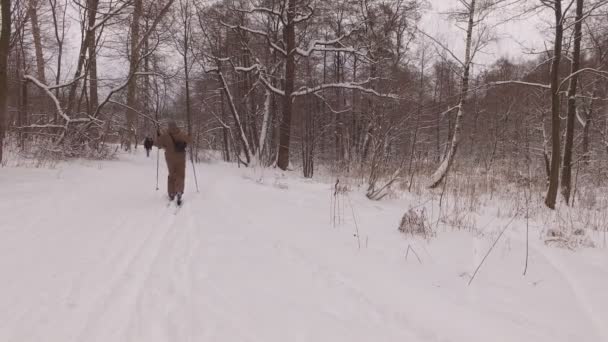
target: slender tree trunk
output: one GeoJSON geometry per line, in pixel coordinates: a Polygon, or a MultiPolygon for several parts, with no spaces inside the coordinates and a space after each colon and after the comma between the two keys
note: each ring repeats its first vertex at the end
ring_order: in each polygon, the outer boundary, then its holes
{"type": "Polygon", "coordinates": [[[3,160],[4,140],[6,135],[8,119],[7,97],[8,88],[7,84],[8,72],[8,58],[10,46],[11,24],[11,0],[0,0],[2,21],[0,35],[0,164],[3,160]]]}
{"type": "MultiPolygon", "coordinates": [[[[183,29],[184,39],[183,51],[184,73],[185,78],[186,102],[186,106],[187,128],[188,133],[192,138],[191,106],[190,99],[190,89],[188,56],[189,46],[189,38],[190,30],[189,13],[183,13],[184,17],[184,25],[183,29]]],[[[184,12],[188,12],[188,7],[187,4],[184,12]]]]}
{"type": "Polygon", "coordinates": [[[16,52],[15,75],[19,86],[17,106],[18,110],[17,125],[19,127],[18,134],[18,138],[19,148],[23,151],[25,148],[25,138],[26,136],[23,128],[27,123],[27,92],[26,81],[24,80],[24,76],[27,65],[26,54],[24,46],[25,34],[24,28],[17,33],[19,42],[19,47],[16,52]]]}
{"type": "MultiPolygon", "coordinates": [[[[59,84],[61,80],[61,71],[63,51],[63,46],[65,30],[65,20],[66,10],[65,5],[62,10],[63,12],[63,17],[61,23],[61,31],[59,27],[58,9],[58,5],[57,0],[49,0],[50,7],[53,20],[55,37],[58,47],[57,58],[57,62],[55,83],[59,84]]],[[[59,98],[60,90],[59,87],[56,91],[56,97],[59,98]]],[[[57,121],[57,114],[56,112],[54,120],[57,121]]]]}
{"type": "MultiPolygon", "coordinates": [[[[224,161],[229,162],[230,160],[229,136],[229,128],[224,126],[222,129],[223,145],[224,157],[224,161]]],[[[226,117],[225,108],[224,92],[222,91],[220,92],[220,96],[221,116],[223,121],[225,122],[226,117]]],[[[218,85],[220,85],[219,76],[218,78],[218,85]]]]}
{"type": "Polygon", "coordinates": [[[295,38],[295,27],[296,5],[296,0],[288,0],[287,17],[287,22],[284,28],[283,34],[285,38],[287,55],[285,65],[285,92],[283,100],[283,116],[280,125],[278,160],[276,165],[281,169],[286,171],[289,166],[291,132],[291,126],[293,103],[292,94],[294,90],[295,78],[295,49],[296,45],[295,38]]]}
{"type": "MultiPolygon", "coordinates": [[[[88,105],[89,116],[94,114],[99,104],[98,95],[98,80],[97,69],[96,34],[96,30],[91,29],[91,37],[88,41],[88,53],[89,59],[88,63],[89,79],[89,107],[88,105]]],[[[88,27],[92,29],[95,25],[99,0],[88,0],[88,27]]]]}
{"type": "Polygon", "coordinates": [[[551,108],[552,114],[551,135],[552,139],[551,172],[549,180],[549,185],[545,200],[546,206],[554,210],[556,202],[559,184],[559,178],[560,158],[561,154],[560,147],[560,119],[559,71],[561,62],[562,48],[563,29],[561,0],[555,0],[554,8],[555,20],[555,37],[552,66],[551,69],[551,96],[552,104],[551,108]]]}
{"type": "Polygon", "coordinates": [[[452,142],[448,154],[435,172],[431,177],[431,182],[430,187],[433,188],[437,187],[447,175],[454,160],[460,140],[465,107],[469,89],[469,77],[471,62],[472,35],[475,22],[476,0],[471,0],[469,7],[469,19],[467,29],[466,46],[464,64],[464,70],[460,95],[458,112],[454,126],[454,130],[452,136],[452,142]]]}
{"type": "Polygon", "coordinates": [[[582,156],[583,161],[585,165],[589,165],[590,157],[589,144],[590,134],[590,130],[593,123],[593,118],[595,106],[595,102],[594,98],[598,95],[597,85],[597,81],[594,86],[594,89],[592,93],[592,99],[590,102],[589,107],[586,113],[585,123],[583,130],[582,151],[583,155],[582,156]]]}
{"type": "Polygon", "coordinates": [[[562,167],[561,191],[566,203],[570,203],[572,170],[572,159],[574,140],[574,134],[576,111],[576,98],[578,79],[577,73],[580,68],[583,10],[584,0],[577,0],[576,19],[574,30],[574,41],[573,54],[571,62],[571,74],[576,74],[569,79],[567,119],[566,138],[564,150],[564,157],[562,167]]]}
{"type": "MultiPolygon", "coordinates": [[[[137,143],[136,133],[137,115],[135,110],[137,105],[137,77],[132,77],[127,87],[127,109],[126,113],[127,127],[128,132],[125,138],[125,146],[127,150],[131,150],[131,142],[137,143]]],[[[134,0],[134,8],[132,17],[131,28],[130,57],[129,75],[133,75],[137,72],[140,56],[138,45],[140,40],[140,19],[142,15],[142,0],[134,0]]]]}
{"type": "MultiPolygon", "coordinates": [[[[75,80],[81,77],[85,63],[87,51],[92,41],[93,46],[95,43],[95,39],[93,35],[93,31],[90,30],[89,21],[87,21],[87,24],[84,29],[83,36],[79,53],[79,57],[74,75],[74,80],[75,80]]],[[[75,105],[77,105],[76,100],[79,82],[75,81],[69,88],[68,101],[65,112],[69,114],[71,113],[75,105]]],[[[94,11],[96,11],[98,0],[88,0],[87,3],[88,6],[94,6],[94,11]]],[[[87,16],[90,16],[92,10],[87,10],[87,16]]],[[[93,20],[94,23],[94,17],[93,20]]]]}
{"type": "Polygon", "coordinates": [[[238,137],[243,149],[244,149],[247,164],[250,165],[252,155],[250,145],[242,125],[238,110],[231,92],[230,91],[228,83],[221,70],[221,65],[218,65],[217,69],[217,73],[218,77],[221,82],[224,94],[225,94],[238,132],[238,137]]]}
{"type": "Polygon", "coordinates": [[[34,43],[36,60],[37,74],[38,79],[45,84],[47,83],[45,75],[45,64],[42,43],[41,34],[39,25],[38,12],[38,0],[30,0],[29,4],[28,13],[30,18],[30,22],[32,27],[32,35],[34,43]]]}
{"type": "Polygon", "coordinates": [[[420,73],[419,88],[417,109],[416,118],[416,122],[411,147],[409,163],[408,168],[408,172],[410,176],[410,180],[408,186],[408,191],[411,191],[412,183],[414,174],[412,168],[415,154],[419,128],[422,111],[422,107],[424,98],[424,82],[425,56],[425,51],[423,51],[421,59],[420,69],[420,73]]]}

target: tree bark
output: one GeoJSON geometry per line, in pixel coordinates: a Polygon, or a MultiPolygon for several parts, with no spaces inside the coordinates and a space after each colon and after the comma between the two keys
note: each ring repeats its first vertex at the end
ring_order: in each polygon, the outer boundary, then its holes
{"type": "Polygon", "coordinates": [[[460,140],[460,137],[462,129],[462,123],[464,116],[464,112],[469,89],[469,77],[471,62],[472,35],[475,22],[476,0],[471,0],[469,7],[469,14],[467,30],[466,45],[464,64],[464,68],[457,115],[452,136],[452,142],[447,155],[433,175],[431,177],[430,187],[433,188],[437,187],[443,180],[448,173],[455,157],[460,140]]]}
{"type": "MultiPolygon", "coordinates": [[[[98,84],[96,50],[96,30],[91,29],[91,37],[88,41],[88,49],[89,63],[88,67],[89,71],[89,104],[88,109],[89,115],[93,115],[99,104],[98,93],[98,84]]],[[[88,27],[92,29],[95,25],[99,0],[88,0],[88,27]]]]}
{"type": "Polygon", "coordinates": [[[190,16],[188,3],[187,1],[184,9],[183,7],[183,14],[182,12],[184,22],[183,23],[183,37],[184,41],[183,46],[184,52],[183,50],[184,73],[185,78],[186,104],[187,130],[190,137],[192,137],[191,105],[190,100],[190,89],[188,52],[190,48],[189,46],[190,24],[190,16]]]}
{"type": "Polygon", "coordinates": [[[294,90],[295,78],[295,50],[296,46],[295,37],[296,0],[288,0],[287,17],[287,22],[283,29],[283,33],[286,44],[287,55],[285,65],[285,87],[283,101],[283,115],[279,129],[279,144],[277,165],[280,169],[285,170],[289,167],[291,127],[293,104],[292,94],[294,90]]]}
{"type": "Polygon", "coordinates": [[[38,16],[38,0],[30,0],[29,4],[28,13],[30,18],[30,22],[32,27],[32,35],[34,43],[35,51],[37,74],[38,79],[45,84],[47,83],[45,75],[45,64],[42,44],[41,35],[38,16]]]}
{"type": "MultiPolygon", "coordinates": [[[[142,9],[143,7],[142,0],[134,0],[134,7],[131,25],[131,33],[129,69],[129,75],[133,75],[137,72],[140,56],[139,52],[140,30],[140,19],[142,15],[142,9]]],[[[127,127],[128,132],[125,138],[125,146],[126,150],[130,150],[132,141],[136,144],[136,128],[137,116],[136,112],[137,100],[137,77],[132,77],[127,87],[127,109],[126,113],[127,127]]]]}
{"type": "MultiPolygon", "coordinates": [[[[57,66],[55,83],[60,85],[61,77],[61,70],[63,51],[63,46],[65,30],[65,19],[66,9],[64,5],[63,12],[63,20],[61,23],[61,31],[59,28],[58,9],[58,5],[57,0],[49,0],[53,20],[55,37],[56,41],[58,45],[57,60],[57,66]]],[[[60,89],[58,88],[56,90],[55,97],[59,98],[60,89]]],[[[55,121],[57,121],[57,113],[55,113],[55,121]]]]}
{"type": "Polygon", "coordinates": [[[583,10],[584,0],[577,0],[576,19],[574,30],[574,41],[573,54],[571,62],[571,74],[575,74],[569,79],[567,118],[566,138],[564,150],[564,155],[562,167],[561,190],[563,196],[566,203],[570,203],[572,170],[572,159],[574,140],[574,134],[576,110],[576,98],[578,79],[577,73],[580,68],[583,10]]]}
{"type": "MultiPolygon", "coordinates": [[[[85,64],[87,51],[92,41],[93,46],[95,43],[95,39],[93,33],[94,31],[90,30],[89,22],[88,21],[84,31],[84,35],[83,39],[81,43],[77,65],[74,75],[74,80],[80,79],[85,64]]],[[[76,104],[76,96],[78,89],[79,82],[75,80],[70,87],[68,97],[68,101],[65,112],[69,114],[73,109],[76,104]]],[[[98,0],[88,0],[87,3],[88,6],[94,6],[96,12],[98,0]]],[[[87,13],[87,17],[89,17],[93,10],[89,10],[87,13]]],[[[94,17],[93,20],[94,23],[94,17]]]]}
{"type": "Polygon", "coordinates": [[[0,32],[0,164],[3,160],[4,140],[6,135],[8,119],[7,96],[8,88],[7,84],[8,72],[8,58],[10,46],[11,24],[11,0],[0,0],[2,21],[2,24],[0,32]]]}
{"type": "Polygon", "coordinates": [[[563,30],[562,11],[562,0],[555,0],[554,10],[555,18],[555,37],[552,66],[551,69],[551,109],[552,115],[551,126],[552,148],[550,176],[549,181],[549,185],[545,200],[545,204],[551,209],[555,208],[559,184],[559,172],[561,155],[560,146],[560,106],[559,83],[559,71],[561,62],[563,30]]]}

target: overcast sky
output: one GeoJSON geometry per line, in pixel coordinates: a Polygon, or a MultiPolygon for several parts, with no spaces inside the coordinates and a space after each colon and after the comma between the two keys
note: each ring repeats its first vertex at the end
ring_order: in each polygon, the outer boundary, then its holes
{"type": "MultiPolygon", "coordinates": [[[[543,32],[548,26],[538,14],[521,20],[514,20],[493,29],[499,38],[476,57],[476,64],[489,65],[501,57],[507,57],[513,59],[527,58],[528,49],[533,48],[539,49],[543,47],[545,39],[543,32]]],[[[464,43],[465,33],[455,25],[453,21],[449,20],[446,13],[460,5],[458,0],[427,0],[430,6],[423,14],[421,26],[424,31],[454,50],[459,57],[464,55],[464,43]]],[[[80,41],[78,25],[72,24],[69,30],[64,62],[65,62],[64,77],[71,77],[72,72],[77,56],[80,41]]],[[[118,64],[113,60],[101,57],[100,62],[102,69],[103,77],[120,77],[126,70],[126,64],[118,64]],[[108,64],[112,64],[112,68],[107,68],[108,64]]],[[[489,20],[496,22],[515,15],[516,11],[509,13],[505,11],[500,11],[489,20]]],[[[74,11],[71,15],[76,15],[74,11]]]]}
{"type": "MultiPolygon", "coordinates": [[[[495,28],[495,32],[498,37],[497,41],[484,50],[485,53],[477,56],[476,63],[489,64],[501,57],[507,57],[513,59],[527,58],[526,55],[531,48],[537,49],[542,48],[544,43],[543,30],[547,27],[541,17],[542,13],[517,20],[512,20],[495,28]]],[[[463,56],[465,33],[455,26],[454,22],[450,21],[445,13],[455,8],[462,7],[457,0],[428,0],[432,8],[423,15],[421,26],[425,32],[459,52],[458,56],[463,56]]],[[[501,22],[516,15],[516,11],[509,12],[502,10],[490,18],[490,22],[501,22]]]]}

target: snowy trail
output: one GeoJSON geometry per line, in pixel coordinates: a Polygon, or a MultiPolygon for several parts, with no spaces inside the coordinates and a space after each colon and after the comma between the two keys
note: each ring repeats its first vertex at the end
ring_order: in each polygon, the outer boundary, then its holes
{"type": "Polygon", "coordinates": [[[0,168],[0,183],[8,200],[1,201],[0,246],[0,341],[333,341],[552,341],[606,341],[608,314],[608,253],[601,249],[575,254],[549,249],[538,242],[532,250],[529,277],[521,278],[522,246],[517,229],[499,245],[470,288],[465,285],[480,256],[491,243],[491,237],[474,237],[467,233],[443,233],[430,243],[405,239],[395,228],[407,203],[400,201],[371,202],[356,194],[351,194],[364,247],[358,250],[349,207],[345,212],[345,224],[334,229],[328,222],[330,186],[294,178],[280,179],[284,186],[274,186],[272,170],[261,184],[251,180],[249,171],[222,164],[198,166],[201,194],[195,193],[192,182],[188,180],[185,206],[177,212],[165,205],[165,171],[161,171],[161,191],[155,191],[155,161],[136,154],[113,162],[68,164],[54,170],[0,168]],[[418,250],[424,264],[403,258],[409,244],[418,250]]]}

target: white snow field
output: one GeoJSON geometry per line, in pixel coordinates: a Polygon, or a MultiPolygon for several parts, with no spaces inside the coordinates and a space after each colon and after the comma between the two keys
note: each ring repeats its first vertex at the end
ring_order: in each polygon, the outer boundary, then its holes
{"type": "Polygon", "coordinates": [[[407,200],[370,201],[357,191],[350,194],[362,243],[359,249],[349,203],[345,203],[344,223],[335,228],[330,222],[331,185],[304,180],[294,174],[275,180],[275,171],[267,171],[263,182],[255,182],[252,172],[222,163],[197,165],[200,193],[195,193],[193,178],[188,178],[184,207],[178,212],[167,205],[162,160],[160,191],[155,191],[155,157],[145,158],[142,151],[116,161],[64,163],[54,169],[0,168],[0,342],[134,341],[139,342],[171,341],[350,342],[358,341],[567,342],[608,342],[608,250],[602,247],[572,251],[545,246],[536,230],[532,233],[529,274],[522,276],[524,256],[524,226],[517,221],[496,247],[470,286],[466,286],[469,278],[507,220],[495,219],[481,235],[444,229],[430,242],[409,238],[396,229],[402,215],[410,205],[407,200]],[[407,246],[415,248],[421,263],[411,253],[406,261],[407,246]]]}

